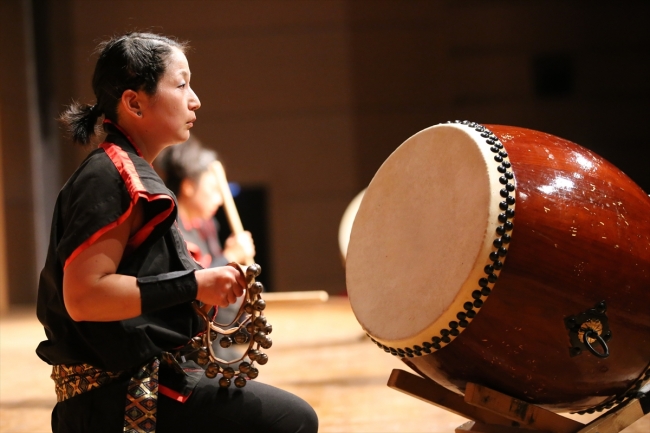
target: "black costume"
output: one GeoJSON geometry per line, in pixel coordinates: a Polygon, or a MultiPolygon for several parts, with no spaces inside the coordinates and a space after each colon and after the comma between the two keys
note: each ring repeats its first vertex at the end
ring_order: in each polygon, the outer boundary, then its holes
{"type": "Polygon", "coordinates": [[[58,401],[52,415],[52,431],[146,431],[193,431],[198,425],[213,426],[214,431],[304,431],[315,431],[317,423],[313,410],[303,401],[288,393],[253,381],[244,389],[219,389],[217,381],[207,379],[200,368],[191,362],[184,366],[185,373],[165,367],[175,362],[167,353],[185,345],[201,330],[201,322],[189,301],[125,320],[109,322],[74,322],[68,314],[63,299],[63,274],[67,264],[102,235],[125,220],[139,199],[144,203],[144,226],[129,241],[116,273],[137,277],[158,276],[162,278],[174,271],[190,271],[174,281],[179,287],[194,278],[191,271],[201,268],[190,255],[176,225],[176,199],[128,138],[114,125],[109,122],[104,125],[108,132],[105,142],[88,156],[60,191],[55,207],[47,258],[39,283],[37,314],[48,339],[38,344],[37,355],[52,366],[58,401]]]}

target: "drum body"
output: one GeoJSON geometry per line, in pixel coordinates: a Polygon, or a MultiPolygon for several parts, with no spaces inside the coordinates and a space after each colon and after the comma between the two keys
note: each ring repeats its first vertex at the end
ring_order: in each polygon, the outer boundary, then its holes
{"type": "Polygon", "coordinates": [[[386,160],[369,185],[352,228],[346,265],[347,290],[353,310],[363,328],[380,348],[402,358],[413,370],[462,395],[468,381],[480,384],[525,401],[556,411],[600,410],[627,399],[650,381],[650,198],[622,172],[602,158],[576,144],[545,133],[516,127],[459,122],[433,126],[411,137],[386,160]]]}

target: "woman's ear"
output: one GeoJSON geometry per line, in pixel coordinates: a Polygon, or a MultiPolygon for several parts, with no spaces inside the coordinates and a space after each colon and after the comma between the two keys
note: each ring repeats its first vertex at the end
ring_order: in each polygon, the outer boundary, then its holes
{"type": "Polygon", "coordinates": [[[184,198],[191,197],[195,194],[196,190],[196,186],[194,182],[188,178],[184,178],[181,182],[179,190],[179,195],[178,200],[182,197],[184,198]]]}
{"type": "Polygon", "coordinates": [[[141,92],[137,92],[130,89],[128,89],[123,92],[120,102],[120,105],[124,114],[132,116],[136,118],[142,117],[142,106],[143,104],[141,92]]]}

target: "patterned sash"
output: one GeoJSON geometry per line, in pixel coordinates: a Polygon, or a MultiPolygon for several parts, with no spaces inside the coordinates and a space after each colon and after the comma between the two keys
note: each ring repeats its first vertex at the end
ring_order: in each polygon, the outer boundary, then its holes
{"type": "MultiPolygon", "coordinates": [[[[156,427],[157,403],[159,383],[158,379],[160,363],[159,359],[155,358],[150,362],[141,367],[130,379],[127,390],[124,421],[124,433],[155,433],[156,427]]],[[[102,370],[88,364],[78,364],[74,365],[54,365],[51,377],[54,381],[57,401],[61,402],[73,397],[108,384],[123,375],[125,372],[113,372],[102,370]]]]}
{"type": "Polygon", "coordinates": [[[54,365],[51,376],[55,383],[55,390],[57,397],[57,402],[62,402],[70,398],[100,387],[112,382],[120,376],[123,372],[112,372],[99,369],[88,364],[77,364],[73,365],[54,365]]]}
{"type": "Polygon", "coordinates": [[[124,423],[124,433],[155,433],[156,427],[157,404],[159,384],[159,371],[160,361],[156,358],[151,362],[141,367],[138,371],[131,379],[128,386],[124,423]]]}

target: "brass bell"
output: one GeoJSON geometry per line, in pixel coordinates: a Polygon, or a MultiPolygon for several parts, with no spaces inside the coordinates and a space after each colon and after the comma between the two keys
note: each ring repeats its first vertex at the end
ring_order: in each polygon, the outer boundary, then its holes
{"type": "Polygon", "coordinates": [[[222,373],[224,378],[231,379],[233,376],[234,378],[235,373],[234,369],[231,367],[228,367],[224,368],[222,373]]]}
{"type": "Polygon", "coordinates": [[[252,263],[246,270],[246,276],[250,278],[253,278],[259,276],[261,272],[261,266],[256,263],[252,263]]]}
{"type": "Polygon", "coordinates": [[[231,380],[225,377],[221,377],[219,380],[219,386],[223,388],[226,388],[230,386],[231,382],[231,380]]]}
{"type": "Polygon", "coordinates": [[[241,388],[242,388],[246,385],[246,381],[247,382],[245,378],[241,376],[238,376],[234,381],[236,387],[241,388]]]}
{"type": "Polygon", "coordinates": [[[250,371],[251,367],[250,363],[246,362],[242,362],[243,363],[240,363],[238,370],[243,373],[247,373],[250,371]]]}
{"type": "Polygon", "coordinates": [[[255,349],[252,349],[248,351],[247,355],[251,361],[255,361],[260,354],[260,351],[255,349]]]}
{"type": "Polygon", "coordinates": [[[253,314],[254,310],[252,304],[248,303],[244,305],[244,310],[248,315],[253,314]]]}
{"type": "Polygon", "coordinates": [[[220,368],[218,364],[214,363],[209,363],[206,369],[205,373],[206,377],[207,377],[211,379],[215,378],[219,372],[220,368]]]}
{"type": "Polygon", "coordinates": [[[221,339],[219,343],[222,348],[227,348],[231,346],[233,342],[232,338],[231,338],[227,336],[221,339]]]}
{"type": "Polygon", "coordinates": [[[196,362],[201,366],[205,366],[209,363],[209,359],[207,347],[203,347],[197,351],[197,358],[196,362]]]}
{"type": "Polygon", "coordinates": [[[267,324],[267,319],[263,316],[260,315],[259,317],[255,318],[255,320],[253,322],[254,326],[258,328],[262,328],[266,326],[267,324]]]}
{"type": "Polygon", "coordinates": [[[234,341],[238,344],[244,344],[248,342],[248,335],[242,332],[239,332],[234,335],[234,341]]]}
{"type": "Polygon", "coordinates": [[[260,346],[265,349],[269,349],[272,345],[272,341],[270,337],[269,336],[265,336],[265,338],[260,342],[260,346]]]}
{"type": "Polygon", "coordinates": [[[266,334],[262,332],[258,332],[254,334],[253,339],[256,343],[260,343],[265,340],[266,334]]]}
{"type": "Polygon", "coordinates": [[[273,333],[272,332],[272,326],[271,324],[267,324],[263,329],[263,331],[267,334],[273,333]]]}
{"type": "Polygon", "coordinates": [[[263,292],[264,288],[263,284],[260,282],[256,282],[254,283],[253,283],[249,289],[248,289],[251,294],[256,295],[257,295],[263,292]]]}
{"type": "Polygon", "coordinates": [[[265,365],[268,361],[268,356],[264,353],[260,353],[256,358],[256,362],[261,365],[265,365]]]}
{"type": "Polygon", "coordinates": [[[259,375],[259,371],[257,368],[253,367],[251,367],[249,371],[245,374],[251,379],[255,379],[259,375]]]}
{"type": "Polygon", "coordinates": [[[253,304],[253,309],[254,309],[258,311],[262,311],[266,308],[266,304],[264,300],[262,299],[257,299],[253,304]]]}

